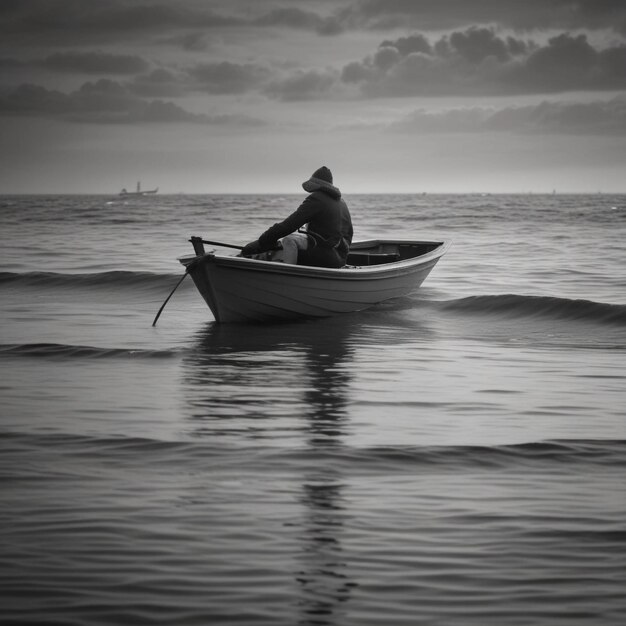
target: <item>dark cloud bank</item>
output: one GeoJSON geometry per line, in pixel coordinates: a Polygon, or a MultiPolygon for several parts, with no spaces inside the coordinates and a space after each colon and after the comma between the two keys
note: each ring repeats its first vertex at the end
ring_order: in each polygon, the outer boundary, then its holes
{"type": "Polygon", "coordinates": [[[84,52],[68,51],[51,54],[41,61],[41,65],[49,70],[72,73],[99,74],[135,74],[146,71],[150,65],[147,61],[138,56],[113,54],[98,51],[92,52],[84,52]]]}
{"type": "Polygon", "coordinates": [[[0,99],[0,112],[6,114],[52,117],[74,122],[103,123],[121,124],[143,122],[179,122],[205,124],[233,124],[239,126],[256,126],[263,125],[262,121],[242,115],[212,115],[190,113],[174,103],[161,100],[146,100],[134,95],[130,89],[120,83],[107,79],[101,79],[97,81],[85,83],[77,90],[68,94],[55,90],[50,90],[38,85],[24,84],[0,99]]]}
{"type": "MultiPolygon", "coordinates": [[[[593,46],[585,35],[559,34],[541,46],[530,39],[500,35],[492,28],[473,27],[431,40],[421,33],[383,41],[375,51],[362,60],[349,63],[339,70],[331,69],[296,71],[285,77],[279,69],[257,63],[207,62],[173,70],[161,67],[144,73],[150,63],[139,57],[90,52],[72,52],[56,53],[32,63],[56,71],[102,74],[135,74],[127,87],[136,94],[157,97],[177,97],[186,93],[237,94],[260,92],[273,99],[291,101],[360,96],[364,98],[426,96],[494,96],[559,93],[571,91],[617,91],[626,89],[626,44],[617,44],[601,49],[593,46]]],[[[2,65],[7,68],[20,66],[17,59],[2,59],[2,65]]]]}
{"type": "Polygon", "coordinates": [[[482,107],[458,108],[435,112],[419,109],[397,122],[391,124],[384,129],[391,132],[412,133],[467,133],[500,132],[532,134],[605,135],[622,136],[626,135],[626,97],[617,97],[607,101],[584,103],[545,102],[535,105],[505,107],[501,109],[482,107]]]}
{"type": "Polygon", "coordinates": [[[17,33],[21,36],[49,38],[52,43],[60,32],[70,38],[64,42],[70,46],[80,41],[93,43],[94,38],[120,38],[138,33],[152,33],[178,29],[209,30],[245,27],[294,28],[331,36],[350,30],[403,28],[424,29],[449,29],[462,28],[472,24],[496,24],[506,28],[523,29],[610,29],[626,33],[626,5],[622,0],[339,0],[333,4],[323,3],[319,6],[312,0],[305,9],[285,0],[269,3],[260,1],[253,3],[234,0],[228,3],[205,2],[201,3],[188,0],[149,2],[145,0],[109,0],[100,3],[75,0],[4,0],[0,5],[1,33],[9,37],[17,33]]]}
{"type": "Polygon", "coordinates": [[[626,88],[626,45],[618,45],[599,50],[592,46],[585,35],[559,34],[541,46],[530,40],[500,36],[491,28],[473,27],[442,37],[433,43],[420,34],[382,43],[376,52],[361,61],[351,63],[343,69],[342,80],[359,86],[363,95],[372,97],[419,96],[472,96],[551,93],[571,91],[620,90],[626,88]]]}
{"type": "Polygon", "coordinates": [[[340,13],[342,23],[372,29],[406,28],[429,29],[453,29],[474,24],[493,25],[522,30],[547,29],[613,29],[622,33],[626,32],[626,4],[621,0],[388,0],[362,0],[352,3],[340,13]]]}
{"type": "Polygon", "coordinates": [[[282,100],[309,100],[326,98],[334,94],[337,86],[354,86],[362,98],[432,96],[506,96],[511,95],[561,93],[573,91],[618,91],[626,89],[626,44],[617,44],[601,49],[593,46],[585,34],[561,33],[542,45],[530,39],[499,35],[495,29],[475,26],[443,36],[433,41],[421,34],[383,41],[375,52],[364,59],[347,64],[338,74],[332,70],[301,72],[281,81],[276,79],[265,90],[270,96],[282,100]]]}
{"type": "MultiPolygon", "coordinates": [[[[98,77],[67,93],[19,80],[0,97],[0,110],[2,114],[44,116],[74,121],[104,123],[171,122],[214,124],[263,125],[260,120],[245,116],[193,114],[171,100],[198,93],[238,96],[251,93],[282,102],[417,97],[482,97],[555,94],[570,92],[618,92],[626,89],[626,45],[620,33],[626,33],[626,2],[620,0],[368,0],[315,4],[306,10],[288,3],[240,5],[236,0],[218,6],[210,2],[145,3],[138,0],[111,0],[105,3],[89,3],[76,0],[5,0],[0,5],[0,34],[14,43],[13,54],[0,58],[0,65],[8,76],[26,75],[29,69],[86,78],[98,77]],[[175,66],[134,55],[94,50],[100,42],[132,41],[137,37],[153,35],[154,51],[173,45],[196,51],[205,48],[207,33],[237,28],[307,30],[330,38],[347,30],[395,28],[452,29],[448,34],[430,37],[420,32],[385,40],[367,56],[341,67],[290,71],[255,60],[245,63],[211,59],[186,66],[175,66]],[[532,31],[538,27],[560,29],[614,29],[611,43],[601,47],[584,34],[564,31],[539,44],[532,31]],[[50,45],[70,47],[36,58],[22,59],[18,50],[40,40],[50,45]]],[[[525,132],[546,128],[553,132],[609,132],[624,123],[624,100],[619,98],[590,105],[556,104],[500,109],[459,109],[436,116],[420,110],[392,128],[425,132],[496,130],[507,128],[525,132]]]]}

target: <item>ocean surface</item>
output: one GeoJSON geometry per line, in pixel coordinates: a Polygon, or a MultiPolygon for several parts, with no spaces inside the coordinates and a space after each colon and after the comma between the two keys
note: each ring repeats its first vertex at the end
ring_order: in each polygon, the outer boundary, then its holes
{"type": "Polygon", "coordinates": [[[111,624],[320,626],[471,625],[623,625],[626,620],[626,196],[594,195],[347,195],[358,240],[387,235],[454,242],[417,293],[358,314],[278,325],[216,325],[191,280],[182,282],[154,328],[151,320],[184,271],[177,258],[191,253],[190,235],[242,245],[296,208],[303,196],[160,196],[124,201],[114,196],[0,196],[0,623],[74,626],[111,624]]]}

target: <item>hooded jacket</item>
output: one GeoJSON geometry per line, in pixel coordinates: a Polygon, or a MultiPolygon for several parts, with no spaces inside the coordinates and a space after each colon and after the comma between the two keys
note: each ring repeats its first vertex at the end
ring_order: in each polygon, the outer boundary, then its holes
{"type": "Polygon", "coordinates": [[[281,222],[275,224],[262,234],[259,238],[260,247],[264,250],[268,250],[276,246],[277,240],[290,234],[307,224],[306,232],[309,237],[309,250],[303,251],[302,260],[299,256],[298,262],[303,264],[336,267],[344,265],[353,236],[353,228],[349,210],[339,190],[327,189],[319,189],[310,194],[294,212],[281,222]]]}

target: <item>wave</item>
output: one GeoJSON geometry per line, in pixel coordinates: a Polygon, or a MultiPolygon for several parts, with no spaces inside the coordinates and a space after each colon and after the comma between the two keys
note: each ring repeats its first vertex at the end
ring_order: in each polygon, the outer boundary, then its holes
{"type": "Polygon", "coordinates": [[[492,470],[514,467],[518,468],[545,470],[545,465],[626,467],[626,440],[600,439],[550,440],[517,444],[486,446],[475,445],[381,446],[313,446],[301,448],[286,448],[275,446],[228,446],[222,442],[219,446],[212,439],[161,440],[152,438],[42,433],[23,433],[0,431],[0,445],[4,452],[32,447],[62,449],[63,453],[106,457],[113,456],[161,463],[169,460],[173,462],[219,460],[220,464],[235,463],[239,466],[248,463],[271,470],[281,465],[311,467],[323,466],[336,471],[392,472],[418,468],[434,468],[492,470]]]}
{"type": "MultiPolygon", "coordinates": [[[[366,469],[387,471],[404,470],[408,467],[417,467],[425,469],[429,467],[456,469],[460,468],[483,469],[488,470],[522,466],[529,469],[547,464],[572,465],[585,464],[626,467],[626,441],[618,440],[552,440],[518,444],[487,446],[474,445],[414,446],[386,446],[343,450],[339,448],[339,462],[350,468],[363,464],[366,469]]],[[[330,448],[324,450],[311,450],[306,452],[310,457],[311,463],[332,465],[336,463],[337,451],[330,448]]]]}
{"type": "Polygon", "coordinates": [[[155,273],[143,271],[110,271],[95,273],[80,273],[34,272],[19,273],[9,272],[0,272],[0,286],[7,285],[22,287],[53,288],[108,288],[113,286],[119,288],[149,288],[170,289],[182,275],[182,267],[181,272],[177,274],[155,273]]]}
{"type": "MultiPolygon", "coordinates": [[[[509,294],[480,295],[442,302],[432,302],[433,305],[445,311],[457,311],[465,313],[495,315],[509,318],[532,317],[546,318],[559,321],[583,321],[624,326],[626,322],[626,305],[604,303],[583,299],[570,299],[557,297],[509,294]]],[[[0,287],[5,285],[9,286],[44,289],[124,289],[156,291],[160,294],[166,293],[173,288],[182,275],[182,271],[178,273],[158,273],[143,271],[128,271],[120,270],[95,273],[24,272],[0,272],[0,287]]],[[[398,300],[389,302],[389,306],[398,306],[398,300]]]]}
{"type": "Polygon", "coordinates": [[[106,348],[87,346],[50,343],[36,343],[32,344],[0,344],[0,356],[18,356],[55,359],[72,358],[168,358],[180,353],[176,350],[160,350],[117,348],[106,348]]]}
{"type": "Polygon", "coordinates": [[[626,305],[610,304],[581,299],[573,299],[545,296],[535,296],[508,294],[502,295],[490,295],[472,296],[442,303],[441,307],[445,310],[459,311],[469,313],[496,315],[513,318],[526,317],[535,317],[546,318],[558,321],[581,321],[619,325],[626,325],[626,305]]]}

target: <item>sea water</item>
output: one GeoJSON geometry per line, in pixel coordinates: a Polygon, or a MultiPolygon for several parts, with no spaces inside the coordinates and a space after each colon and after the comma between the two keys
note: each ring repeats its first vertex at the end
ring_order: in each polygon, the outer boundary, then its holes
{"type": "Polygon", "coordinates": [[[154,328],[151,320],[184,271],[177,258],[191,253],[190,234],[241,246],[296,208],[302,196],[179,196],[122,199],[102,196],[5,196],[0,198],[0,622],[15,624],[242,624],[342,626],[418,624],[465,625],[624,624],[626,612],[626,196],[460,195],[348,196],[357,239],[394,237],[454,242],[418,292],[363,312],[329,319],[265,326],[217,326],[190,279],[180,285],[154,328]]]}

